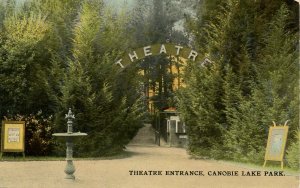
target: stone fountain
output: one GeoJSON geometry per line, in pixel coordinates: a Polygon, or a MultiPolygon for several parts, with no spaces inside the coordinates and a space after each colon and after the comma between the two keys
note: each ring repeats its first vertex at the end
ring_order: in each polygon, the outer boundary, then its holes
{"type": "Polygon", "coordinates": [[[76,138],[83,136],[88,136],[86,135],[88,134],[79,132],[73,133],[73,119],[75,119],[75,117],[70,108],[68,112],[69,113],[65,115],[65,117],[68,121],[67,122],[67,133],[57,133],[51,134],[56,137],[63,138],[65,141],[66,139],[66,158],[67,164],[64,171],[66,174],[66,179],[75,179],[74,172],[75,172],[75,168],[73,164],[73,140],[76,138]]]}

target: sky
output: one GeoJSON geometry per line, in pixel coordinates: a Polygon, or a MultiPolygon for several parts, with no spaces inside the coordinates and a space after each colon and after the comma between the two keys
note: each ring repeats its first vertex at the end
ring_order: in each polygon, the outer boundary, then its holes
{"type": "Polygon", "coordinates": [[[135,2],[135,0],[104,0],[104,2],[105,2],[112,5],[117,6],[121,6],[125,3],[127,3],[129,7],[130,6],[134,6],[133,5],[135,2]]]}
{"type": "MultiPolygon", "coordinates": [[[[103,0],[106,4],[115,8],[116,10],[117,11],[123,7],[124,7],[125,2],[126,3],[126,7],[129,9],[133,8],[136,1],[137,0],[103,0]]],[[[14,0],[18,3],[16,4],[20,4],[26,1],[27,0],[14,0]]],[[[0,1],[4,1],[4,2],[7,0],[0,0],[0,1]]],[[[55,1],[60,1],[58,0],[52,0],[55,1]]]]}
{"type": "MultiPolygon", "coordinates": [[[[105,2],[112,5],[117,6],[121,6],[125,3],[126,3],[130,6],[134,6],[133,5],[135,1],[136,0],[104,0],[104,2],[105,2]]],[[[16,0],[17,3],[21,3],[27,0],[16,0]]],[[[56,0],[52,0],[54,1],[56,0]]]]}
{"type": "Polygon", "coordinates": [[[133,8],[136,0],[104,0],[105,3],[109,6],[115,7],[113,8],[117,11],[121,10],[121,8],[123,8],[126,3],[126,8],[130,10],[131,9],[133,8]]]}

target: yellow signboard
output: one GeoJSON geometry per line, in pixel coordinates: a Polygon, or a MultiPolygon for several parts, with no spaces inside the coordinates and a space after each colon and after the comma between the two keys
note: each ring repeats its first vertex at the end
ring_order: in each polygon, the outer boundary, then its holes
{"type": "Polygon", "coordinates": [[[264,166],[266,165],[266,161],[268,160],[275,161],[280,161],[281,163],[281,168],[283,168],[283,160],[285,149],[287,139],[288,131],[288,126],[286,126],[287,122],[287,120],[284,125],[285,126],[276,126],[275,122],[273,122],[274,124],[274,126],[269,129],[268,141],[265,155],[265,159],[264,166]]]}
{"type": "Polygon", "coordinates": [[[2,121],[1,148],[1,152],[24,152],[25,148],[25,122],[23,121],[2,121]]]}

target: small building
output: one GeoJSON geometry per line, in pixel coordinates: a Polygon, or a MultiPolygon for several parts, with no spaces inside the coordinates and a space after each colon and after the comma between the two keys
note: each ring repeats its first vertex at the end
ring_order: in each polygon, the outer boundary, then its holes
{"type": "Polygon", "coordinates": [[[180,120],[179,114],[176,110],[175,108],[169,108],[159,113],[164,114],[164,117],[161,128],[162,137],[170,147],[187,147],[187,141],[186,126],[184,122],[180,120]]]}
{"type": "Polygon", "coordinates": [[[167,130],[167,136],[168,134],[167,143],[171,146],[186,147],[187,142],[186,127],[184,122],[180,121],[180,120],[179,116],[170,116],[167,120],[166,118],[167,130]]]}

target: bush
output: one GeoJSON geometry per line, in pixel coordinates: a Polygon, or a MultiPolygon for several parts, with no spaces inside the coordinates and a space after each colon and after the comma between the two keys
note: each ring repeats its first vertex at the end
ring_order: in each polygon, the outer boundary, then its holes
{"type": "Polygon", "coordinates": [[[6,120],[13,121],[25,121],[25,153],[26,155],[37,156],[43,156],[50,155],[52,151],[53,145],[54,144],[52,136],[53,131],[52,124],[52,116],[46,117],[42,116],[42,112],[38,112],[37,114],[31,114],[27,116],[23,115],[17,115],[11,118],[5,118],[6,120]]]}
{"type": "Polygon", "coordinates": [[[290,167],[295,169],[299,169],[299,156],[300,158],[299,151],[299,147],[300,131],[298,131],[296,136],[296,140],[293,142],[291,144],[288,148],[287,151],[286,159],[287,159],[288,166],[290,166],[290,167]]]}

